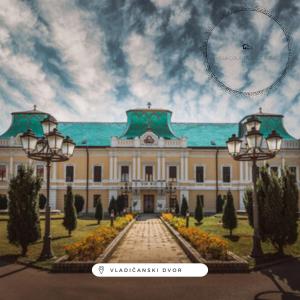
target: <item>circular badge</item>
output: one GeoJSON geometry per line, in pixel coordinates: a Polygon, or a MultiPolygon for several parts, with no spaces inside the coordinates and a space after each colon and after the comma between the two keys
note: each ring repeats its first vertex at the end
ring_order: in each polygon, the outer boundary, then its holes
{"type": "Polygon", "coordinates": [[[284,28],[277,19],[264,9],[252,8],[241,8],[230,12],[224,16],[214,28],[209,32],[205,47],[205,55],[207,70],[219,86],[227,91],[238,95],[251,96],[267,93],[278,84],[286,74],[289,66],[291,54],[291,39],[284,28]]]}

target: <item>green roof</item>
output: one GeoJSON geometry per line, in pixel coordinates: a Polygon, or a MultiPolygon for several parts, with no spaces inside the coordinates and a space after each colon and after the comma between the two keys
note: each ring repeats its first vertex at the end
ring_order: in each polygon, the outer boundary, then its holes
{"type": "MultiPolygon", "coordinates": [[[[125,139],[130,139],[143,134],[150,128],[156,135],[169,139],[179,138],[183,137],[187,138],[187,147],[225,147],[227,139],[234,133],[241,136],[243,133],[243,123],[246,117],[239,123],[171,123],[171,112],[164,110],[155,110],[156,113],[151,113],[152,109],[141,115],[141,110],[132,110],[127,112],[128,119],[128,123],[108,122],[59,122],[58,129],[64,136],[68,135],[73,139],[77,146],[83,146],[85,145],[99,147],[109,147],[113,136],[125,139]]],[[[36,135],[42,136],[42,128],[40,123],[48,114],[34,110],[28,112],[12,113],[12,122],[7,131],[0,136],[0,139],[6,139],[14,137],[30,128],[33,130],[36,135]]],[[[261,131],[265,137],[274,129],[286,140],[295,140],[285,129],[283,123],[283,116],[277,115],[258,114],[257,116],[261,121],[261,131]]]]}
{"type": "Polygon", "coordinates": [[[134,110],[129,110],[125,113],[127,113],[127,127],[124,133],[119,137],[126,139],[132,139],[140,136],[144,134],[148,130],[150,130],[158,136],[167,139],[175,139],[177,138],[175,134],[172,129],[171,120],[172,112],[168,110],[144,109],[136,109],[134,110]]]}

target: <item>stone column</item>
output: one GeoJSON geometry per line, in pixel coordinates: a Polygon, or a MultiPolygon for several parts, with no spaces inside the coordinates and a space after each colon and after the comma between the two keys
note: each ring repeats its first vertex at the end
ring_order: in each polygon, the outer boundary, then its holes
{"type": "Polygon", "coordinates": [[[114,158],[114,172],[113,170],[114,174],[114,181],[117,181],[118,179],[118,167],[117,169],[118,165],[118,159],[116,155],[114,158]]]}
{"type": "Polygon", "coordinates": [[[161,178],[161,159],[160,154],[158,154],[159,156],[157,158],[157,180],[160,180],[161,178]]]}
{"type": "Polygon", "coordinates": [[[180,167],[180,180],[183,181],[184,181],[185,174],[184,171],[185,173],[184,164],[184,158],[183,154],[181,154],[180,167]]]}
{"type": "Polygon", "coordinates": [[[187,155],[185,155],[184,162],[184,168],[185,172],[184,177],[186,182],[189,178],[188,177],[188,159],[187,155]]]}
{"type": "Polygon", "coordinates": [[[135,180],[136,178],[136,158],[134,153],[133,157],[132,170],[132,179],[135,180]]]}
{"type": "Polygon", "coordinates": [[[141,180],[141,164],[140,153],[138,153],[137,160],[137,179],[140,180],[141,180]]]}
{"type": "Polygon", "coordinates": [[[109,181],[112,181],[113,179],[113,158],[111,153],[110,152],[109,163],[109,181]]]}
{"type": "Polygon", "coordinates": [[[162,168],[162,170],[161,179],[164,180],[166,179],[165,172],[165,158],[164,153],[161,160],[162,168]]]}
{"type": "Polygon", "coordinates": [[[12,178],[14,174],[14,167],[13,169],[14,159],[12,153],[10,156],[9,174],[9,178],[12,178]]]}

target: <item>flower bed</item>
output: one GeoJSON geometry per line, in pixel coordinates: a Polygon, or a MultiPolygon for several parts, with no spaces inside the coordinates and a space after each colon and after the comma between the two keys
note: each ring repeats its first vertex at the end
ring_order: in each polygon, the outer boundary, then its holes
{"type": "Polygon", "coordinates": [[[228,243],[222,239],[213,235],[209,234],[205,232],[200,229],[193,227],[186,228],[184,218],[176,217],[169,213],[166,214],[162,214],[162,218],[178,231],[181,235],[186,240],[199,252],[202,257],[206,259],[223,260],[228,260],[228,243]]]}
{"type": "Polygon", "coordinates": [[[122,217],[117,217],[114,223],[114,227],[101,227],[82,241],[78,242],[65,246],[65,250],[68,257],[68,261],[93,261],[97,259],[103,252],[106,248],[126,225],[133,220],[133,215],[129,214],[122,217]]]}

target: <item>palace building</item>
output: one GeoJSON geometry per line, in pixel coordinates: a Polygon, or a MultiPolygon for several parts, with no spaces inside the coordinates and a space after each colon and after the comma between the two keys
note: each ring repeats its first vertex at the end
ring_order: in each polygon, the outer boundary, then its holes
{"type": "MultiPolygon", "coordinates": [[[[181,123],[171,122],[172,111],[163,109],[153,109],[149,107],[145,109],[132,109],[127,111],[127,122],[58,122],[58,130],[65,136],[70,136],[76,144],[74,155],[67,162],[53,163],[51,170],[50,203],[53,209],[63,210],[67,185],[72,185],[74,194],[83,195],[87,212],[93,212],[97,200],[101,198],[104,210],[107,211],[110,198],[123,194],[126,200],[126,206],[134,211],[148,213],[164,211],[174,207],[177,200],[180,206],[181,198],[186,197],[191,212],[195,210],[196,199],[202,199],[204,206],[204,211],[208,213],[216,212],[216,195],[224,195],[230,188],[232,192],[237,210],[244,210],[243,197],[245,190],[251,183],[251,162],[236,162],[228,153],[226,141],[233,133],[242,138],[244,133],[245,121],[250,116],[245,116],[239,123],[181,123]]],[[[20,164],[32,164],[36,174],[45,178],[45,164],[27,158],[21,146],[20,135],[30,127],[37,136],[43,135],[41,123],[49,114],[35,109],[22,112],[13,112],[11,125],[0,137],[0,194],[7,194],[9,181],[17,172],[20,164]]],[[[280,174],[282,167],[288,167],[295,174],[299,185],[300,149],[300,141],[291,136],[285,129],[282,115],[265,113],[261,112],[253,114],[261,121],[261,132],[265,138],[274,128],[283,139],[281,151],[272,160],[259,162],[268,165],[269,169],[280,174]]],[[[41,192],[46,195],[45,179],[41,192]]]]}

